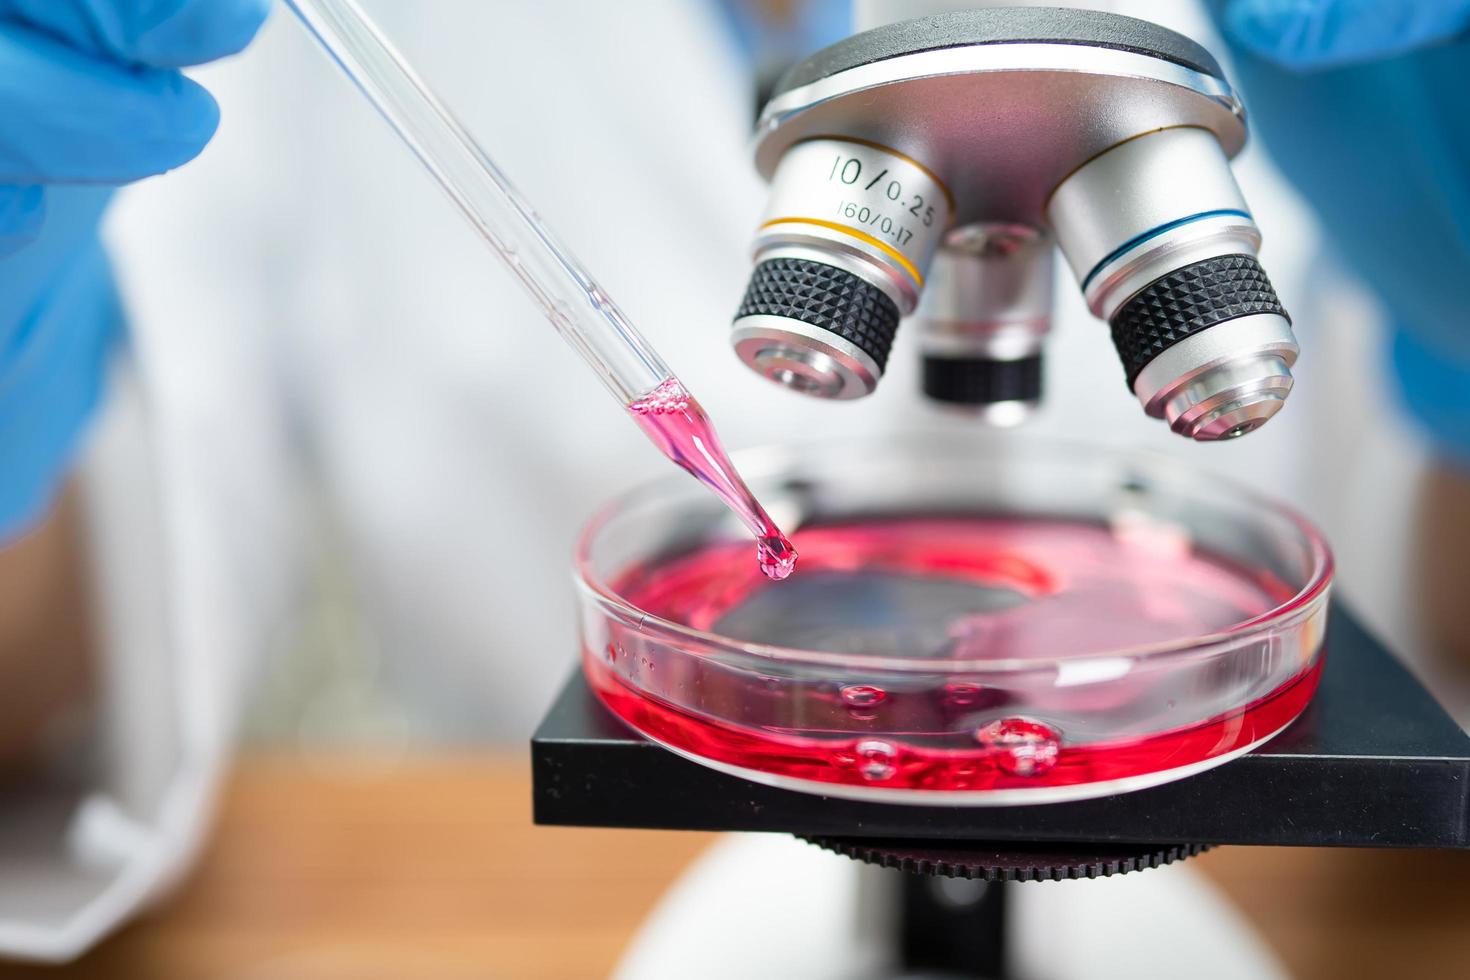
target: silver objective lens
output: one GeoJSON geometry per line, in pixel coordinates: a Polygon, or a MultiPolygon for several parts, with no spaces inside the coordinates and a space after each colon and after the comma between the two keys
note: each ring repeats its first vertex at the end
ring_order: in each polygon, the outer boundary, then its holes
{"type": "Polygon", "coordinates": [[[1240,193],[1218,140],[1206,129],[1179,127],[1149,133],[1119,144],[1085,164],[1058,186],[1048,205],[1048,217],[1093,313],[1109,322],[1132,389],[1148,414],[1165,420],[1175,432],[1203,442],[1233,438],[1260,427],[1280,409],[1293,384],[1290,368],[1299,353],[1289,320],[1256,256],[1261,236],[1240,193]]]}
{"type": "Polygon", "coordinates": [[[787,149],[773,177],[768,203],[754,243],[755,271],[733,325],[732,343],[741,359],[762,375],[802,392],[828,398],[851,399],[871,393],[881,378],[900,318],[916,308],[929,266],[951,214],[947,189],[927,168],[895,150],[862,140],[822,138],[802,141],[787,149]]]}
{"type": "Polygon", "coordinates": [[[992,425],[1014,425],[1028,418],[1042,397],[1042,350],[1051,322],[1055,244],[1047,234],[1032,226],[1003,223],[965,226],[950,233],[933,262],[930,284],[914,317],[920,331],[924,393],[936,403],[966,411],[992,425]]]}

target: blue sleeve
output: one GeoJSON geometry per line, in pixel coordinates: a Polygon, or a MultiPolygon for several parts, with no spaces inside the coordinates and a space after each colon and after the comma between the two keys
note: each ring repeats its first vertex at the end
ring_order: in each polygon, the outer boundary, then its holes
{"type": "Polygon", "coordinates": [[[1470,3],[1465,0],[1229,0],[1222,14],[1230,36],[1256,53],[1290,69],[1305,71],[1382,60],[1462,37],[1470,25],[1470,3]]]}
{"type": "Polygon", "coordinates": [[[741,54],[748,62],[757,63],[770,58],[792,63],[828,45],[847,37],[852,31],[852,0],[808,0],[790,6],[789,16],[783,21],[761,12],[756,5],[744,0],[717,0],[716,7],[723,16],[731,36],[741,54]]]}
{"type": "Polygon", "coordinates": [[[1438,454],[1466,468],[1470,468],[1470,363],[1437,350],[1414,330],[1396,329],[1391,342],[1391,363],[1405,407],[1431,438],[1438,454]]]}
{"type": "Polygon", "coordinates": [[[1235,73],[1257,136],[1262,137],[1271,156],[1319,215],[1327,245],[1380,296],[1395,325],[1390,344],[1392,368],[1407,409],[1442,452],[1470,461],[1467,404],[1470,394],[1470,317],[1466,313],[1466,284],[1470,282],[1470,90],[1463,85],[1469,49],[1454,32],[1470,10],[1466,4],[1324,2],[1316,4],[1255,0],[1230,5],[1226,22],[1236,41],[1235,73]],[[1249,21],[1271,10],[1285,19],[1258,37],[1266,21],[1249,21]]]}

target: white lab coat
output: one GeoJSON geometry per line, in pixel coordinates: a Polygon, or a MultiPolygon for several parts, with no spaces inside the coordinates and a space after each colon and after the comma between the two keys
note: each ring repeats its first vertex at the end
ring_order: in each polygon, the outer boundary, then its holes
{"type": "MultiPolygon", "coordinates": [[[[103,719],[96,778],[0,809],[0,952],[49,959],[75,956],[178,873],[198,841],[253,678],[290,652],[327,553],[358,610],[351,646],[379,672],[396,738],[522,741],[577,657],[569,557],[580,522],[615,490],[668,470],[356,93],[280,9],[245,56],[198,72],[224,106],[221,133],[198,162],[124,194],[107,228],[133,325],[132,346],[82,464],[104,658],[103,719]]],[[[780,391],[737,364],[725,335],[748,270],[747,243],[763,197],[745,145],[754,106],[740,59],[710,7],[676,0],[559,3],[379,2],[368,8],[700,396],[732,446],[875,430],[968,425],[919,404],[912,347],[902,339],[880,393],[858,404],[827,404],[780,391]]],[[[1321,322],[1309,219],[1255,154],[1238,171],[1267,236],[1270,272],[1297,315],[1304,354],[1292,406],[1263,433],[1228,446],[1191,446],[1144,418],[1122,384],[1104,327],[1089,318],[1070,282],[1063,283],[1050,364],[1048,409],[1030,429],[1166,449],[1304,502],[1332,530],[1350,527],[1355,497],[1385,495],[1383,447],[1408,452],[1360,419],[1324,412],[1332,386],[1366,386],[1372,317],[1321,322]],[[1329,459],[1330,495],[1313,482],[1329,459]]],[[[1347,591],[1373,594],[1385,550],[1339,532],[1347,591]]],[[[1144,13],[1202,37],[1205,27],[1185,4],[1144,4],[1144,13]]],[[[1364,604],[1373,620],[1392,624],[1392,603],[1364,604]]]]}

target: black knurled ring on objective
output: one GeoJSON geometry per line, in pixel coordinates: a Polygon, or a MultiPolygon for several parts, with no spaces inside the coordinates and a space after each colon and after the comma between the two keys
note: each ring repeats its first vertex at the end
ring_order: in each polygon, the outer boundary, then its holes
{"type": "Polygon", "coordinates": [[[1254,257],[1242,253],[1209,258],[1183,267],[1152,282],[1120,308],[1111,321],[1113,341],[1124,365],[1130,390],[1142,369],[1163,351],[1186,338],[1224,321],[1258,313],[1274,313],[1290,320],[1262,267],[1254,257]]]}
{"type": "Polygon", "coordinates": [[[790,318],[825,330],[862,350],[876,363],[880,371],[885,367],[900,317],[896,304],[879,288],[847,271],[811,260],[795,258],[772,258],[758,264],[752,273],[746,293],[734,319],[762,315],[790,318]]]}
{"type": "Polygon", "coordinates": [[[1038,402],[1042,395],[1042,357],[1038,355],[1014,360],[999,360],[987,358],[925,356],[923,360],[923,390],[929,398],[946,403],[966,405],[986,405],[1009,401],[1038,402]]]}

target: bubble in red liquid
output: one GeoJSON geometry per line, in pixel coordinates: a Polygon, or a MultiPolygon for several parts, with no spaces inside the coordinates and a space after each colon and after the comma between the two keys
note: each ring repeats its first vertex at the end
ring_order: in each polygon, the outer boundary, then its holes
{"type": "Polygon", "coordinates": [[[894,775],[898,768],[896,763],[897,751],[890,743],[881,740],[869,739],[858,743],[855,747],[859,774],[865,779],[872,781],[884,780],[894,775]]]}
{"type": "Polygon", "coordinates": [[[849,685],[840,691],[839,696],[854,718],[865,720],[876,717],[876,710],[888,697],[887,692],[881,688],[870,685],[849,685]]]}
{"type": "Polygon", "coordinates": [[[887,693],[881,688],[869,685],[851,685],[841,689],[840,696],[844,703],[850,707],[859,708],[866,708],[875,707],[887,699],[887,693]]]}
{"type": "Polygon", "coordinates": [[[981,685],[968,682],[952,682],[945,685],[945,701],[952,706],[963,707],[974,704],[981,696],[983,689],[981,685]]]}
{"type": "Polygon", "coordinates": [[[642,397],[630,403],[627,408],[636,415],[664,415],[687,411],[690,406],[690,396],[687,391],[677,379],[670,378],[642,397]]]}
{"type": "Polygon", "coordinates": [[[798,554],[788,539],[779,534],[764,536],[758,540],[758,560],[761,571],[771,580],[780,581],[789,577],[794,570],[798,559],[798,554]]]}
{"type": "Polygon", "coordinates": [[[1041,722],[1021,717],[1010,717],[994,721],[977,730],[975,739],[992,752],[996,766],[1008,774],[1025,777],[1044,774],[1053,768],[1058,760],[1061,736],[1059,732],[1041,722]]]}

